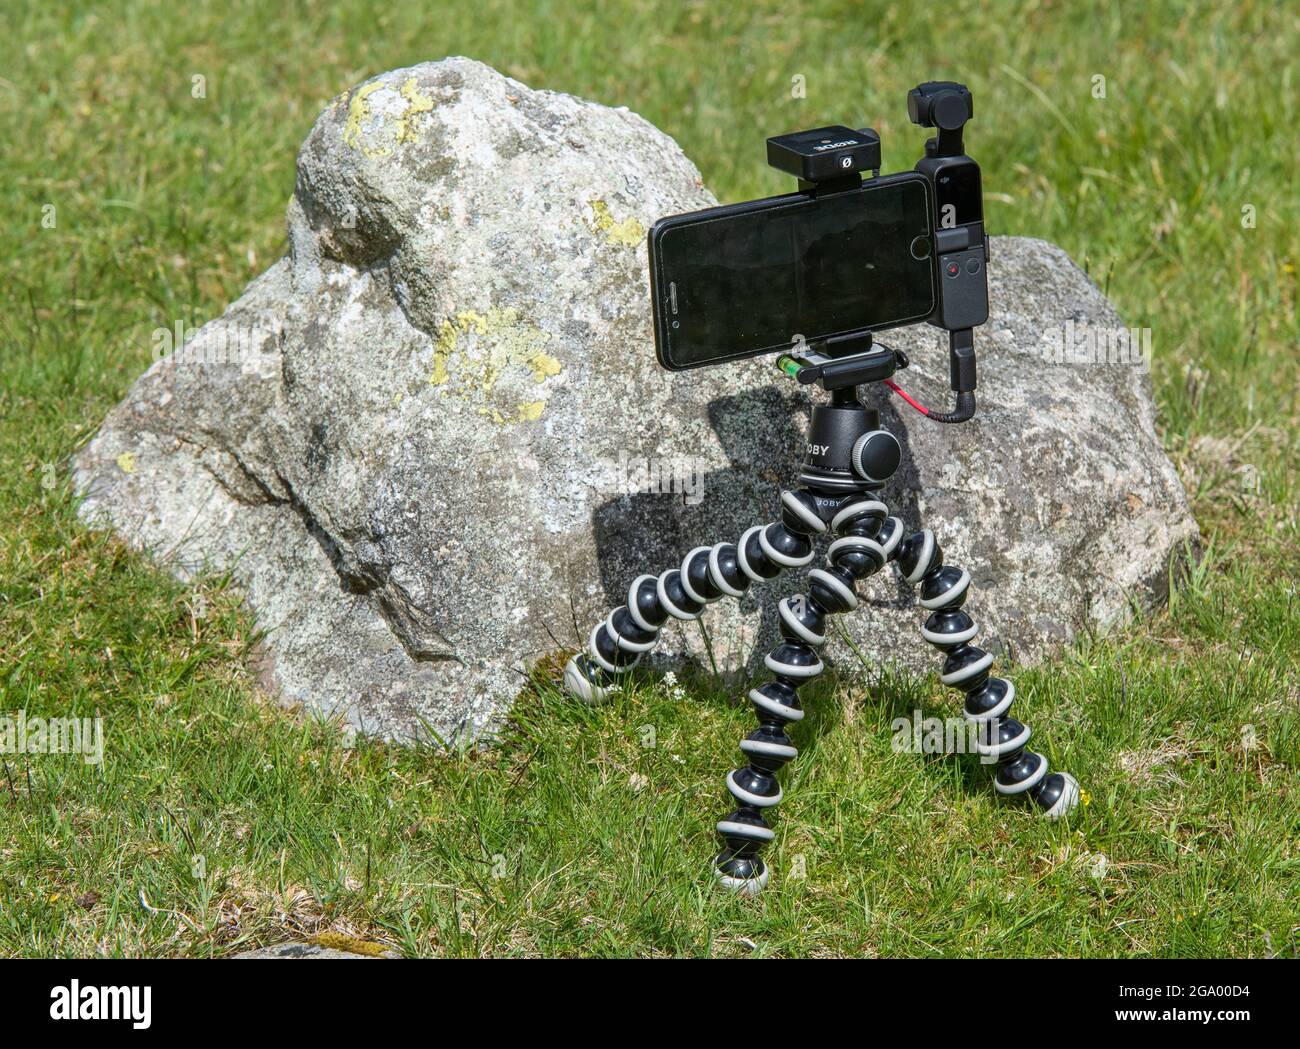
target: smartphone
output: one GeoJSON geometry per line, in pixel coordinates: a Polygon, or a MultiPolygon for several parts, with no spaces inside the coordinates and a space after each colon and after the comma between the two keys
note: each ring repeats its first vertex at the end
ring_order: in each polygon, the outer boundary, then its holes
{"type": "Polygon", "coordinates": [[[933,206],[929,181],[922,173],[906,172],[867,180],[851,190],[819,195],[802,192],[664,218],[655,224],[649,235],[650,268],[657,357],[665,369],[680,370],[786,350],[801,341],[807,343],[861,329],[880,330],[923,321],[935,311],[936,290],[931,235],[933,206]]]}

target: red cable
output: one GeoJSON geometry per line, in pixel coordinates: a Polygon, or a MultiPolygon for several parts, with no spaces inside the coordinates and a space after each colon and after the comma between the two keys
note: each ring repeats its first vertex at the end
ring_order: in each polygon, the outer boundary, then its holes
{"type": "Polygon", "coordinates": [[[885,384],[906,401],[911,406],[924,415],[929,416],[930,411],[911,397],[893,381],[889,379],[884,379],[885,384]]]}

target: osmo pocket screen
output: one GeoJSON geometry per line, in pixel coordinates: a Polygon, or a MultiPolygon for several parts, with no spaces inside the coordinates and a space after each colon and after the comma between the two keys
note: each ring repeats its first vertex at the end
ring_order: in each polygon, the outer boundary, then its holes
{"type": "Polygon", "coordinates": [[[923,319],[933,310],[934,296],[926,189],[920,180],[887,185],[864,184],[861,190],[702,221],[665,230],[658,246],[660,308],[673,366],[689,367],[715,360],[752,355],[790,345],[798,334],[808,340],[857,329],[888,327],[923,319]]]}

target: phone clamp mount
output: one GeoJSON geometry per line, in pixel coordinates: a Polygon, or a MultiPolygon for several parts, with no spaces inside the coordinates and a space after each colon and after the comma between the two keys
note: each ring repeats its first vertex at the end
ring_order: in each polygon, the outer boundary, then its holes
{"type": "MultiPolygon", "coordinates": [[[[944,81],[923,83],[908,93],[908,113],[913,123],[937,129],[938,134],[926,142],[925,155],[915,168],[929,179],[934,208],[932,249],[935,254],[936,307],[927,321],[949,332],[950,385],[956,396],[952,412],[926,411],[927,417],[942,424],[968,421],[975,413],[976,364],[973,329],[988,318],[987,263],[989,246],[979,202],[979,167],[964,151],[963,128],[973,115],[973,98],[964,84],[944,81]]],[[[767,139],[768,165],[797,178],[799,190],[817,196],[851,190],[861,183],[863,171],[878,177],[881,164],[880,136],[873,128],[850,129],[839,124],[767,139]]],[[[861,352],[854,344],[863,340],[871,346],[871,332],[864,330],[839,336],[816,352],[836,356],[861,352]]]]}
{"type": "MultiPolygon", "coordinates": [[[[1008,714],[1016,693],[1013,683],[991,673],[995,656],[972,643],[978,628],[964,607],[973,584],[969,570],[947,563],[935,534],[925,527],[910,533],[880,498],[880,490],[901,464],[902,450],[896,436],[881,427],[879,410],[862,405],[857,387],[889,378],[908,363],[905,355],[882,346],[864,329],[805,345],[778,358],[778,368],[803,385],[817,384],[831,396],[813,407],[798,488],[781,492],[779,519],[749,528],[735,541],[694,548],[678,566],[632,580],[625,602],[592,629],[586,650],[570,659],[563,674],[566,690],[591,704],[609,699],[619,680],[653,649],[667,624],[695,621],[717,600],[744,597],[751,587],[812,563],[826,538],[823,564],[807,572],[807,591],[778,602],[780,642],[763,660],[772,678],[747,693],[760,725],[739,744],[746,763],[728,774],[725,783],[736,808],[715,825],[723,846],[712,862],[720,885],[747,895],[762,891],[771,875],[759,852],[777,836],[767,820],[784,796],[776,774],[799,753],[786,731],[805,716],[797,691],[824,671],[818,652],[827,639],[830,617],[859,608],[855,584],[894,563],[903,582],[919,588],[920,606],[928,612],[921,635],[944,656],[940,681],[964,693],[964,714],[974,725],[981,759],[996,766],[994,789],[1000,796],[1029,797],[1049,820],[1064,816],[1078,804],[1079,784],[1069,773],[1050,771],[1046,757],[1027,749],[1031,730],[1008,714]]],[[[975,372],[972,328],[987,319],[986,277],[966,268],[967,258],[986,258],[982,216],[967,192],[972,183],[978,195],[978,167],[962,153],[961,128],[971,115],[970,94],[961,84],[922,84],[908,95],[913,122],[940,129],[918,165],[935,187],[938,304],[930,322],[949,329],[956,410],[940,421],[961,422],[974,413],[975,372]],[[955,261],[960,273],[949,277],[944,268],[955,261]]],[[[768,140],[768,162],[798,177],[802,192],[840,192],[880,169],[879,135],[836,126],[768,140]]]]}

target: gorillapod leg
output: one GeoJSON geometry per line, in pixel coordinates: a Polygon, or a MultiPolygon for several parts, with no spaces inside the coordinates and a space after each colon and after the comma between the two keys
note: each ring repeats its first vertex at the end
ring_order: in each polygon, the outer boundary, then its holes
{"type": "Polygon", "coordinates": [[[796,689],[824,669],[816,651],[825,643],[826,618],[858,607],[854,584],[895,560],[905,581],[921,587],[920,604],[931,612],[922,630],[924,638],[946,654],[940,680],[965,692],[965,715],[980,726],[980,752],[998,761],[994,787],[1003,795],[1028,794],[1050,819],[1073,810],[1080,796],[1077,781],[1066,772],[1049,773],[1047,758],[1026,749],[1031,731],[1007,714],[1015,694],[1012,683],[989,674],[993,656],[969,643],[977,633],[973,620],[962,609],[971,582],[967,570],[947,565],[933,533],[926,528],[903,539],[904,525],[875,497],[864,493],[840,494],[809,487],[783,492],[780,520],[751,528],[736,542],[692,549],[679,567],[633,580],[626,601],[591,631],[587,651],[570,659],[564,681],[570,693],[591,703],[606,699],[610,685],[653,648],[666,621],[698,619],[707,605],[727,596],[741,598],[752,583],[773,579],[785,569],[811,563],[814,537],[829,530],[838,536],[827,551],[827,566],[810,571],[807,594],[784,599],[779,606],[782,641],[764,660],[775,678],[748,693],[761,724],[739,744],[749,763],[727,775],[727,786],[738,807],[716,825],[724,846],[714,861],[719,883],[744,894],[756,894],[769,882],[769,872],[758,852],[776,836],[763,815],[783,798],[776,773],[798,754],[785,729],[804,716],[796,689]]]}
{"type": "Polygon", "coordinates": [[[770,874],[758,851],[776,836],[763,815],[783,799],[776,773],[798,754],[785,729],[805,716],[797,692],[799,686],[821,674],[823,667],[817,651],[825,641],[827,616],[852,611],[858,603],[853,583],[883,568],[902,538],[902,524],[895,518],[886,519],[886,505],[866,495],[854,494],[840,500],[827,500],[831,514],[830,529],[839,537],[829,545],[825,568],[814,568],[808,575],[808,593],[786,598],[778,605],[782,642],[765,657],[765,665],[775,678],[748,692],[760,723],[739,745],[749,764],[728,773],[726,784],[738,807],[716,825],[724,847],[715,860],[716,876],[722,885],[746,895],[756,894],[766,886],[770,874]]]}
{"type": "Polygon", "coordinates": [[[931,529],[921,529],[899,543],[894,554],[900,574],[909,585],[920,585],[920,605],[931,612],[922,629],[923,637],[946,655],[940,681],[965,693],[964,714],[978,726],[978,750],[986,757],[997,759],[998,768],[993,782],[1001,796],[1029,795],[1049,819],[1057,819],[1073,810],[1079,798],[1079,783],[1067,772],[1049,772],[1047,758],[1025,748],[1032,732],[1008,713],[1016,693],[1013,683],[989,674],[994,656],[970,643],[978,630],[972,618],[963,608],[971,585],[970,573],[964,568],[944,564],[943,553],[931,529]]]}
{"type": "Polygon", "coordinates": [[[774,579],[786,568],[807,566],[814,557],[811,535],[827,530],[812,492],[806,489],[781,492],[782,514],[778,521],[748,529],[736,544],[724,542],[695,548],[687,554],[680,567],[665,571],[658,576],[641,575],[631,583],[626,601],[591,631],[586,652],[573,657],[566,666],[564,681],[569,693],[591,704],[607,699],[609,686],[638,663],[642,655],[654,647],[667,620],[691,621],[700,617],[707,605],[727,596],[740,599],[753,583],[774,579]]]}

